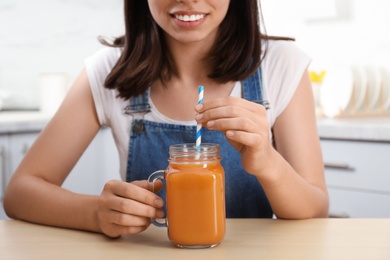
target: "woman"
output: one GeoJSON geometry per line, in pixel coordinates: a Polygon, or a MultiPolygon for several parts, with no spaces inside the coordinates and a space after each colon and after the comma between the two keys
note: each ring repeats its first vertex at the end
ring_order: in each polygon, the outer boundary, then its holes
{"type": "Polygon", "coordinates": [[[125,0],[126,35],[86,60],[86,67],[76,80],[59,110],[31,148],[12,178],[6,191],[5,210],[10,217],[43,224],[101,232],[111,237],[142,232],[150,225],[149,219],[163,216],[163,200],[151,191],[151,187],[145,180],[150,173],[167,165],[167,148],[170,144],[194,141],[194,127],[198,121],[208,129],[202,137],[204,141],[220,143],[226,178],[226,203],[227,217],[275,217],[287,219],[298,219],[327,216],[328,198],[324,178],[322,157],[315,122],[313,99],[307,69],[310,59],[289,41],[271,39],[260,33],[257,0],[125,0]],[[102,125],[111,126],[120,157],[122,181],[114,180],[107,183],[99,197],[72,193],[59,187],[102,125]],[[205,85],[205,102],[196,106],[198,85],[205,85]],[[269,110],[264,103],[265,99],[271,105],[269,110]]]}

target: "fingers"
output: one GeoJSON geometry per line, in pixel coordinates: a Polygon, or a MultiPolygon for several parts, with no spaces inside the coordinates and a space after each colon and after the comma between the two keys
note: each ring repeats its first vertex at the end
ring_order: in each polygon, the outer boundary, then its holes
{"type": "Polygon", "coordinates": [[[229,96],[225,97],[211,100],[207,101],[204,102],[195,106],[195,110],[199,113],[203,113],[203,112],[208,110],[213,109],[220,107],[227,107],[234,106],[241,107],[246,110],[256,113],[258,113],[262,111],[265,111],[265,107],[256,103],[240,98],[229,96]]]}
{"type": "Polygon", "coordinates": [[[136,181],[131,183],[121,182],[123,181],[114,180],[106,183],[103,191],[98,200],[98,221],[101,228],[102,232],[111,237],[116,237],[125,234],[133,234],[141,232],[147,228],[150,224],[150,218],[160,218],[164,216],[164,213],[162,209],[163,203],[162,199],[152,192],[154,186],[147,181],[136,181]]]}
{"type": "Polygon", "coordinates": [[[103,233],[108,236],[113,238],[118,237],[125,234],[130,234],[128,235],[139,233],[145,230],[150,226],[150,222],[148,218],[144,218],[131,216],[124,214],[120,214],[119,212],[111,211],[100,211],[98,215],[99,219],[99,225],[103,233]]]}
{"type": "Polygon", "coordinates": [[[233,130],[240,130],[250,132],[257,132],[259,128],[258,123],[254,121],[260,121],[256,119],[252,120],[244,117],[241,117],[237,116],[239,117],[227,118],[222,118],[209,121],[206,122],[206,127],[212,130],[218,130],[222,131],[233,130]]]}
{"type": "Polygon", "coordinates": [[[112,210],[126,214],[150,218],[161,217],[161,215],[158,210],[161,206],[148,205],[138,201],[126,198],[119,197],[117,196],[113,196],[106,202],[110,204],[111,211],[112,210]]]}
{"type": "Polygon", "coordinates": [[[120,197],[133,200],[134,201],[140,202],[143,204],[148,205],[160,208],[164,205],[162,199],[152,192],[153,190],[153,184],[146,181],[136,181],[131,183],[117,182],[105,184],[108,185],[116,185],[116,187],[109,187],[107,188],[113,190],[114,194],[120,197]]]}
{"type": "Polygon", "coordinates": [[[206,127],[210,129],[223,131],[234,130],[252,133],[259,133],[260,129],[264,129],[268,132],[268,122],[266,118],[265,109],[263,106],[240,98],[230,97],[225,97],[205,102],[196,106],[195,108],[199,114],[196,115],[196,121],[203,124],[206,127]]]}
{"type": "Polygon", "coordinates": [[[102,217],[106,218],[110,223],[118,226],[131,227],[146,227],[150,225],[150,221],[149,218],[142,217],[126,214],[122,214],[121,212],[113,211],[107,211],[103,213],[102,214],[101,218],[102,217]]]}
{"type": "Polygon", "coordinates": [[[240,143],[247,147],[257,147],[262,145],[263,144],[263,140],[260,135],[246,132],[242,131],[234,131],[230,130],[226,132],[226,135],[229,139],[238,143],[240,143]]]}
{"type": "MultiPolygon", "coordinates": [[[[194,107],[197,113],[195,120],[200,123],[205,123],[221,119],[236,118],[245,118],[252,121],[256,124],[260,124],[261,117],[265,118],[265,107],[261,105],[240,98],[230,97],[221,98],[205,102],[194,107]]],[[[206,124],[207,127],[212,127],[213,122],[208,125],[206,124]]]]}
{"type": "Polygon", "coordinates": [[[245,99],[233,97],[226,97],[207,101],[196,106],[195,109],[197,112],[196,121],[211,130],[218,130],[224,132],[230,143],[240,152],[249,147],[256,149],[257,151],[264,148],[265,142],[269,136],[269,124],[266,115],[266,108],[259,104],[245,100],[245,99]]]}

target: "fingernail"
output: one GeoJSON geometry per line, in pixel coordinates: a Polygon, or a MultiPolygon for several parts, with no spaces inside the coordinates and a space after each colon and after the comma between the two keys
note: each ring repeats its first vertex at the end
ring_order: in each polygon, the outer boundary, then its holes
{"type": "Polygon", "coordinates": [[[231,137],[235,135],[236,134],[232,131],[227,131],[226,133],[226,137],[227,136],[231,137]]]}
{"type": "Polygon", "coordinates": [[[203,118],[203,114],[197,114],[195,117],[196,120],[199,120],[203,118]]]}
{"type": "Polygon", "coordinates": [[[161,207],[165,204],[164,203],[161,199],[156,199],[154,202],[155,206],[160,207],[161,207]]]}
{"type": "Polygon", "coordinates": [[[200,110],[203,108],[203,104],[198,104],[195,106],[195,110],[199,111],[200,110]]]}
{"type": "Polygon", "coordinates": [[[159,218],[163,218],[165,214],[164,213],[162,210],[158,210],[157,212],[156,210],[156,217],[159,218]]]}
{"type": "Polygon", "coordinates": [[[207,121],[207,126],[210,127],[214,126],[215,125],[215,121],[209,121],[208,123],[207,121]]]}

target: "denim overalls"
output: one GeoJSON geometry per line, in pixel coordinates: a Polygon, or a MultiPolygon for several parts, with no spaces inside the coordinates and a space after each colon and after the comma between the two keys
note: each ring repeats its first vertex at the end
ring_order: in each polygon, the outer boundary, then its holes
{"type": "MultiPolygon", "coordinates": [[[[149,94],[149,90],[143,94],[130,99],[130,110],[128,114],[134,115],[130,133],[130,138],[126,181],[143,180],[147,179],[150,174],[157,170],[163,170],[167,168],[169,155],[169,146],[173,144],[184,143],[195,143],[196,126],[190,126],[169,124],[149,121],[143,119],[142,112],[148,112],[149,106],[148,102],[149,94]],[[137,112],[141,113],[141,116],[135,117],[137,112]]],[[[218,143],[221,149],[222,165],[225,171],[226,218],[271,218],[273,213],[267,198],[260,184],[254,176],[245,172],[241,164],[240,155],[229,143],[224,135],[219,131],[206,130],[204,127],[202,135],[202,143],[218,143]]],[[[262,100],[262,90],[261,69],[259,68],[253,75],[242,82],[242,97],[248,100],[253,101],[262,100]]],[[[165,199],[165,191],[161,191],[158,195],[165,199]]]]}

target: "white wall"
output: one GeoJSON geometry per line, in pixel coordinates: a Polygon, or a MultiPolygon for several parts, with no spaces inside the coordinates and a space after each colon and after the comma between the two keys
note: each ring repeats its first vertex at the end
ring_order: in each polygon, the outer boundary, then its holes
{"type": "MultiPolygon", "coordinates": [[[[118,36],[123,32],[123,21],[122,0],[37,0],[33,1],[23,0],[0,0],[0,95],[5,92],[13,96],[12,103],[17,103],[22,106],[38,106],[39,102],[38,87],[38,74],[45,72],[67,72],[71,78],[75,78],[83,66],[83,60],[101,47],[97,40],[97,35],[118,36]]],[[[390,18],[386,15],[390,10],[390,0],[261,0],[268,33],[272,34],[292,36],[297,39],[297,44],[313,57],[313,66],[327,66],[339,61],[356,62],[381,62],[385,60],[390,60],[390,18]],[[317,20],[309,19],[314,13],[321,13],[321,3],[337,1],[337,4],[349,8],[348,14],[338,18],[317,20]]]]}
{"type": "Polygon", "coordinates": [[[388,14],[390,10],[390,0],[297,0],[293,1],[289,0],[261,0],[268,33],[272,34],[292,36],[296,38],[297,42],[307,53],[313,57],[313,65],[318,66],[328,66],[337,62],[346,63],[382,63],[390,61],[390,17],[388,14]],[[338,7],[339,14],[334,17],[314,20],[310,17],[314,13],[321,13],[321,9],[331,4],[338,7]]]}
{"type": "Polygon", "coordinates": [[[18,104],[25,107],[35,107],[39,106],[38,83],[38,74],[49,72],[65,72],[72,78],[76,77],[83,67],[84,59],[101,47],[97,39],[98,35],[111,36],[117,36],[123,33],[123,0],[36,0],[32,1],[26,0],[0,0],[0,94],[7,93],[13,97],[7,101],[13,104],[18,104]]]}

